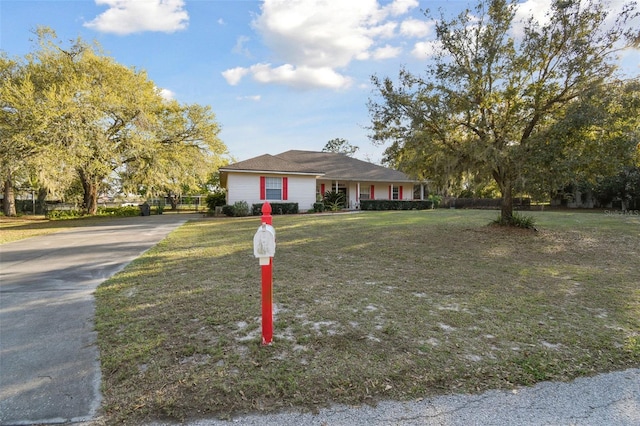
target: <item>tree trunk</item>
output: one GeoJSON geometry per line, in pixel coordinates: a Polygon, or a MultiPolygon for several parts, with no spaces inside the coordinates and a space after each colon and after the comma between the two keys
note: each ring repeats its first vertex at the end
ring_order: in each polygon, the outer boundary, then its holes
{"type": "Polygon", "coordinates": [[[503,225],[511,225],[513,218],[513,196],[512,191],[513,187],[511,179],[498,171],[494,171],[493,176],[500,189],[502,195],[500,223],[503,225]]]}
{"type": "Polygon", "coordinates": [[[511,225],[513,220],[513,205],[512,186],[509,181],[504,187],[502,191],[501,216],[501,223],[507,225],[511,225]]]}
{"type": "Polygon", "coordinates": [[[98,187],[95,183],[91,182],[87,182],[86,186],[83,183],[85,193],[84,194],[84,206],[85,210],[88,215],[95,215],[97,212],[97,207],[98,187]]]}
{"type": "Polygon", "coordinates": [[[178,207],[179,196],[175,194],[171,193],[169,193],[167,199],[168,197],[171,206],[171,210],[174,211],[175,211],[179,208],[178,207]]]}
{"type": "Polygon", "coordinates": [[[44,214],[46,213],[45,209],[46,197],[48,196],[48,192],[47,188],[41,187],[40,187],[38,191],[36,206],[36,214],[44,214]]]}
{"type": "Polygon", "coordinates": [[[11,173],[12,172],[8,171],[4,181],[4,188],[3,195],[4,193],[3,208],[3,213],[7,216],[17,216],[16,210],[15,197],[13,185],[12,180],[11,173]]]}
{"type": "Polygon", "coordinates": [[[80,169],[79,173],[83,188],[84,192],[83,199],[83,208],[86,214],[91,215],[95,215],[97,211],[98,184],[89,176],[80,169]]]}

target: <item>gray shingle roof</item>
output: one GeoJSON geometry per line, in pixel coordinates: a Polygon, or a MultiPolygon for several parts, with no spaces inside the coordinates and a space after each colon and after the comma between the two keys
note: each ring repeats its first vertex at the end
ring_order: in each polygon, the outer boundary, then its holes
{"type": "Polygon", "coordinates": [[[291,150],[274,156],[267,154],[256,157],[220,168],[220,172],[265,172],[311,174],[331,180],[384,182],[416,182],[404,173],[350,157],[346,155],[337,153],[291,150]]]}
{"type": "Polygon", "coordinates": [[[294,163],[298,164],[309,169],[322,170],[325,174],[322,178],[332,180],[365,181],[406,182],[414,182],[414,180],[402,172],[377,165],[364,161],[353,158],[343,154],[326,152],[319,152],[296,150],[292,150],[276,155],[279,158],[294,163]]]}
{"type": "Polygon", "coordinates": [[[220,171],[244,171],[257,172],[261,171],[268,172],[296,173],[320,175],[324,173],[318,169],[315,169],[268,154],[263,155],[239,162],[220,168],[220,171]]]}

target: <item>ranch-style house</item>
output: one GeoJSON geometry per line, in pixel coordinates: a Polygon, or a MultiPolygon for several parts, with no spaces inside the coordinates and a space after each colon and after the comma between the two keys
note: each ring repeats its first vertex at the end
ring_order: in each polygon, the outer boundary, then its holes
{"type": "Polygon", "coordinates": [[[404,200],[423,199],[425,190],[420,182],[412,179],[404,173],[347,156],[339,153],[291,150],[275,155],[266,154],[220,168],[221,182],[227,191],[227,205],[243,200],[250,205],[266,202],[280,202],[297,203],[301,211],[309,209],[328,191],[344,193],[347,209],[359,209],[360,200],[380,199],[393,200],[404,200]]]}

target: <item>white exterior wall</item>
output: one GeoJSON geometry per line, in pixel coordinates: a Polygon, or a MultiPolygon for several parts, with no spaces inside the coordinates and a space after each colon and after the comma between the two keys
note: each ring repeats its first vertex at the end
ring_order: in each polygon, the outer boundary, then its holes
{"type": "MultiPolygon", "coordinates": [[[[374,186],[374,195],[373,199],[381,200],[385,200],[389,199],[389,190],[390,182],[370,182],[364,181],[360,182],[348,181],[346,184],[348,194],[348,208],[354,208],[359,205],[359,191],[358,182],[360,186],[374,186]]],[[[413,200],[413,183],[393,183],[393,187],[403,187],[402,200],[413,200]]],[[[323,180],[318,180],[317,188],[324,184],[325,186],[325,191],[335,191],[335,181],[323,180]]],[[[342,184],[346,183],[344,181],[338,181],[342,184]]]]}
{"type": "MultiPolygon", "coordinates": [[[[390,199],[389,194],[389,187],[392,183],[376,182],[360,182],[360,186],[374,186],[374,195],[373,199],[382,200],[386,200],[390,199]]],[[[394,183],[393,186],[395,188],[403,187],[402,200],[413,200],[413,184],[401,183],[403,184],[394,183]]],[[[355,195],[357,192],[357,184],[353,185],[354,196],[353,198],[355,203],[355,195]]]]}
{"type": "Polygon", "coordinates": [[[232,205],[236,202],[241,201],[245,201],[249,204],[249,208],[253,204],[260,202],[260,175],[256,174],[242,173],[228,173],[227,180],[227,204],[232,205]]]}
{"type": "Polygon", "coordinates": [[[269,174],[239,173],[229,172],[227,178],[227,204],[231,205],[239,201],[245,201],[250,205],[264,203],[264,201],[275,202],[285,202],[298,203],[300,212],[304,212],[312,208],[316,198],[315,191],[316,185],[314,176],[281,175],[269,174]],[[260,200],[260,176],[275,177],[288,177],[288,200],[260,200]]]}
{"type": "Polygon", "coordinates": [[[306,176],[288,175],[288,200],[283,202],[298,202],[299,211],[302,213],[313,208],[313,205],[316,201],[316,180],[315,176],[306,176]]]}

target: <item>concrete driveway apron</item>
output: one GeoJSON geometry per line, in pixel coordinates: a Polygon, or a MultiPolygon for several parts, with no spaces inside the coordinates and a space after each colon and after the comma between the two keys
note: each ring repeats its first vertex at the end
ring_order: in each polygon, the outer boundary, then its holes
{"type": "Polygon", "coordinates": [[[94,328],[95,303],[93,294],[97,286],[195,215],[183,214],[110,219],[100,224],[67,230],[53,234],[0,245],[0,425],[88,421],[95,416],[101,402],[99,356],[94,328]]]}

